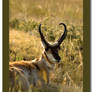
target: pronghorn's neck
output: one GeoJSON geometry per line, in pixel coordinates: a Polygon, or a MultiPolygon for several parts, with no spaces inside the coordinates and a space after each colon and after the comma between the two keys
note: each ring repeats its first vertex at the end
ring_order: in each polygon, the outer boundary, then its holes
{"type": "Polygon", "coordinates": [[[46,52],[43,52],[43,53],[40,59],[40,62],[45,63],[43,64],[47,66],[46,67],[50,68],[48,69],[53,69],[53,68],[55,64],[53,63],[52,62],[48,57],[46,54],[46,52]]]}

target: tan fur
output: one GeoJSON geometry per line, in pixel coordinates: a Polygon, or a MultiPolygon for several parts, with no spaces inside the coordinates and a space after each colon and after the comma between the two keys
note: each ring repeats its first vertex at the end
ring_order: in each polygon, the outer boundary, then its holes
{"type": "MultiPolygon", "coordinates": [[[[54,64],[48,59],[47,58],[45,55],[44,53],[40,59],[36,59],[32,61],[21,61],[9,62],[9,68],[10,76],[11,86],[15,87],[18,83],[16,85],[15,80],[16,76],[18,76],[21,78],[17,80],[22,80],[24,81],[20,81],[22,82],[24,83],[21,83],[27,86],[26,88],[29,88],[30,86],[31,85],[37,87],[44,87],[44,85],[49,83],[49,73],[51,69],[52,69],[54,64]],[[16,73],[18,74],[15,74],[16,73]]],[[[25,92],[27,92],[26,90],[25,92]]]]}
{"type": "Polygon", "coordinates": [[[32,89],[29,88],[29,83],[25,76],[23,74],[22,70],[17,68],[13,66],[12,65],[9,69],[9,84],[10,88],[9,86],[9,92],[17,92],[21,87],[21,91],[24,92],[29,92],[27,91],[32,89]]]}

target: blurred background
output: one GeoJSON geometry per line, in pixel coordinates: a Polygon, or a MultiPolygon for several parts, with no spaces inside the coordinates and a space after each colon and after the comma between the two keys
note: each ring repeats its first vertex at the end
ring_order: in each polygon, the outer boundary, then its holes
{"type": "Polygon", "coordinates": [[[48,87],[46,92],[82,92],[83,90],[83,0],[9,0],[9,53],[9,58],[11,62],[13,62],[23,60],[30,61],[41,56],[43,49],[41,45],[40,37],[38,31],[38,26],[41,22],[43,33],[44,35],[49,42],[54,43],[63,33],[63,27],[58,25],[58,24],[62,22],[66,24],[67,26],[68,33],[66,38],[61,45],[61,49],[59,52],[61,58],[61,62],[57,65],[54,71],[54,73],[51,73],[51,82],[49,87],[48,87]]]}

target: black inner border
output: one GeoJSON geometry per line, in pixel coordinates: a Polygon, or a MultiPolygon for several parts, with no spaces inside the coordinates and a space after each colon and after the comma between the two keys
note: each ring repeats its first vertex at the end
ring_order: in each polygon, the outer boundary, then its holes
{"type": "Polygon", "coordinates": [[[83,3],[83,92],[90,92],[90,0],[84,0],[83,3]]]}

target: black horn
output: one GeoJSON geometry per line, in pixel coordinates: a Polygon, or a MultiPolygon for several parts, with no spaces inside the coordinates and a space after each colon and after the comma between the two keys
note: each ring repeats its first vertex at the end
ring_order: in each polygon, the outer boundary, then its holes
{"type": "Polygon", "coordinates": [[[49,46],[49,44],[45,39],[42,32],[41,31],[41,23],[39,26],[39,31],[41,39],[42,42],[47,46],[49,46]]]}
{"type": "Polygon", "coordinates": [[[64,27],[64,32],[62,36],[57,40],[58,41],[51,46],[55,48],[61,47],[60,46],[60,45],[66,37],[67,35],[67,29],[65,24],[64,23],[60,23],[59,25],[63,25],[64,27]]]}
{"type": "Polygon", "coordinates": [[[58,39],[57,44],[60,45],[66,37],[67,35],[67,29],[65,24],[64,23],[60,23],[59,25],[63,25],[64,27],[64,32],[62,36],[58,39]]]}

